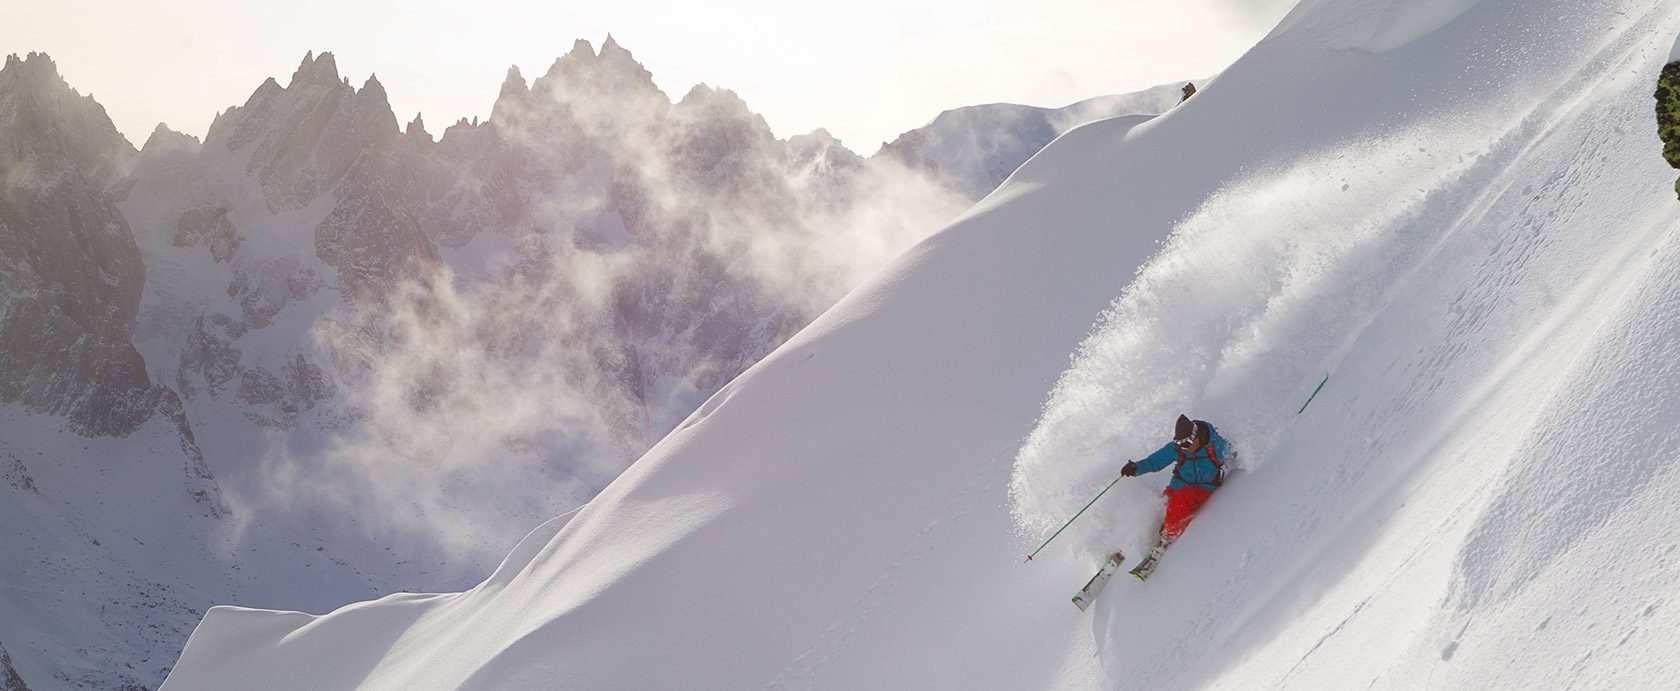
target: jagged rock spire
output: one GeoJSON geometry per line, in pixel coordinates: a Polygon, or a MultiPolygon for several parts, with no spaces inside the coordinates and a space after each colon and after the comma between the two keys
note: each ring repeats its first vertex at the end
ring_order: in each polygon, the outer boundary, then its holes
{"type": "Polygon", "coordinates": [[[413,120],[406,126],[405,131],[406,135],[413,138],[421,138],[429,142],[433,139],[426,129],[423,121],[422,114],[417,112],[413,120]]]}
{"type": "Polygon", "coordinates": [[[317,56],[310,50],[305,56],[297,69],[292,76],[288,89],[300,86],[313,85],[333,86],[339,83],[340,79],[336,65],[336,60],[331,52],[324,52],[317,56]]]}

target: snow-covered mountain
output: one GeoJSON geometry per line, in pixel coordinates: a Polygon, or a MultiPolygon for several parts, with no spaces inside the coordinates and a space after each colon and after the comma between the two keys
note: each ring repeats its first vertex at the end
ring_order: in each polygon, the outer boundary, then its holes
{"type": "Polygon", "coordinates": [[[580,511],[534,530],[486,581],[463,593],[391,595],[321,615],[225,607],[208,611],[164,688],[574,689],[903,688],[1663,688],[1680,672],[1667,649],[1680,627],[1674,566],[1680,380],[1673,368],[1680,300],[1680,211],[1654,129],[1651,90],[1680,29],[1680,7],[1666,0],[1307,0],[1247,55],[1164,116],[1108,119],[1064,133],[976,207],[912,249],[710,399],[580,511]],[[1124,482],[1030,565],[1020,558],[1136,457],[1159,446],[1179,411],[1211,420],[1236,444],[1239,468],[1147,583],[1115,582],[1087,614],[1065,602],[1107,550],[1136,553],[1159,518],[1160,475],[1124,482]],[[1296,412],[1326,372],[1331,380],[1308,409],[1296,412]]]}
{"type": "MultiPolygon", "coordinates": [[[[456,123],[435,140],[419,117],[401,128],[376,77],[357,89],[339,75],[332,54],[308,54],[284,86],[271,78],[243,103],[220,114],[203,140],[159,126],[139,152],[120,136],[97,103],[69,88],[46,55],[12,56],[0,72],[0,167],[7,181],[0,205],[0,410],[0,516],[9,529],[0,556],[0,674],[8,688],[145,688],[160,682],[204,608],[228,601],[321,612],[383,592],[469,586],[530,526],[584,503],[707,397],[784,340],[883,263],[991,189],[955,190],[925,169],[891,157],[861,158],[821,131],[779,141],[734,93],[700,85],[674,104],[610,36],[598,53],[583,41],[532,83],[511,69],[489,121],[456,123]]],[[[1037,137],[1003,118],[965,117],[993,139],[1037,137]]],[[[941,175],[968,175],[954,160],[998,162],[947,143],[941,175]]],[[[1080,106],[1057,117],[1102,118],[1113,110],[1080,106]]],[[[1115,97],[1131,109],[1152,106],[1144,97],[1115,97]]],[[[963,137],[941,117],[940,137],[963,137]]],[[[1017,145],[1012,167],[1032,152],[1017,145]]]]}

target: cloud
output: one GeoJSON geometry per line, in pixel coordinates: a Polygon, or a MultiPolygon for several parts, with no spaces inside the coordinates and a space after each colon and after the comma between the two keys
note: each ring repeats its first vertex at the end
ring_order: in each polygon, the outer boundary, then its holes
{"type": "MultiPolygon", "coordinates": [[[[490,122],[452,126],[435,146],[423,144],[357,190],[430,189],[428,196],[354,195],[340,200],[411,205],[398,212],[330,214],[328,220],[411,218],[437,241],[439,261],[410,264],[368,257],[357,266],[410,266],[405,274],[367,273],[343,305],[315,316],[306,350],[336,382],[337,401],[299,416],[300,423],[263,452],[257,472],[229,484],[251,513],[355,525],[364,538],[401,542],[412,555],[466,574],[493,561],[535,523],[586,502],[716,389],[777,346],[886,262],[960,213],[971,201],[897,162],[867,162],[822,133],[780,141],[734,92],[701,86],[673,104],[623,48],[580,45],[528,86],[518,72],[510,76],[490,122]]],[[[340,236],[389,230],[333,226],[340,236]]]]}

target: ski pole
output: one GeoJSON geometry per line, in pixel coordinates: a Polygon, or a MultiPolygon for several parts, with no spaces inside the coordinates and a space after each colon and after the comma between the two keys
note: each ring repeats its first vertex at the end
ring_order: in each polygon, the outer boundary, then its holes
{"type": "Polygon", "coordinates": [[[1081,515],[1124,476],[1119,476],[1112,482],[1066,523],[1059,529],[1036,550],[1032,554],[1028,555],[1026,561],[1031,562],[1033,557],[1058,536],[1075,520],[1081,515]]]}
{"type": "Polygon", "coordinates": [[[1320,392],[1327,382],[1329,378],[1328,372],[1325,377],[1303,405],[1298,412],[1298,415],[1304,412],[1305,409],[1316,396],[1320,392]]]}

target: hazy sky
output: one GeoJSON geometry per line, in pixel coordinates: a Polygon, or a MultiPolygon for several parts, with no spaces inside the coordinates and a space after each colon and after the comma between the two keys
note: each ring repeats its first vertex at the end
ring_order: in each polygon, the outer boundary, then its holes
{"type": "Polygon", "coordinates": [[[557,2],[393,0],[294,0],[290,2],[227,2],[220,0],[0,0],[8,19],[0,24],[0,53],[50,53],[71,86],[98,99],[124,134],[139,147],[159,121],[200,138],[217,112],[242,103],[270,75],[284,86],[306,51],[332,51],[342,74],[359,88],[371,73],[384,84],[397,117],[405,123],[421,112],[434,136],[460,117],[487,117],[509,65],[517,65],[528,80],[540,75],[580,37],[598,48],[609,33],[651,71],[658,85],[675,101],[698,82],[734,90],[784,138],[824,127],[861,155],[950,108],[996,101],[1058,107],[1085,98],[1211,75],[1241,55],[1270,29],[1295,0],[855,0],[821,5],[775,0],[557,2]]]}

